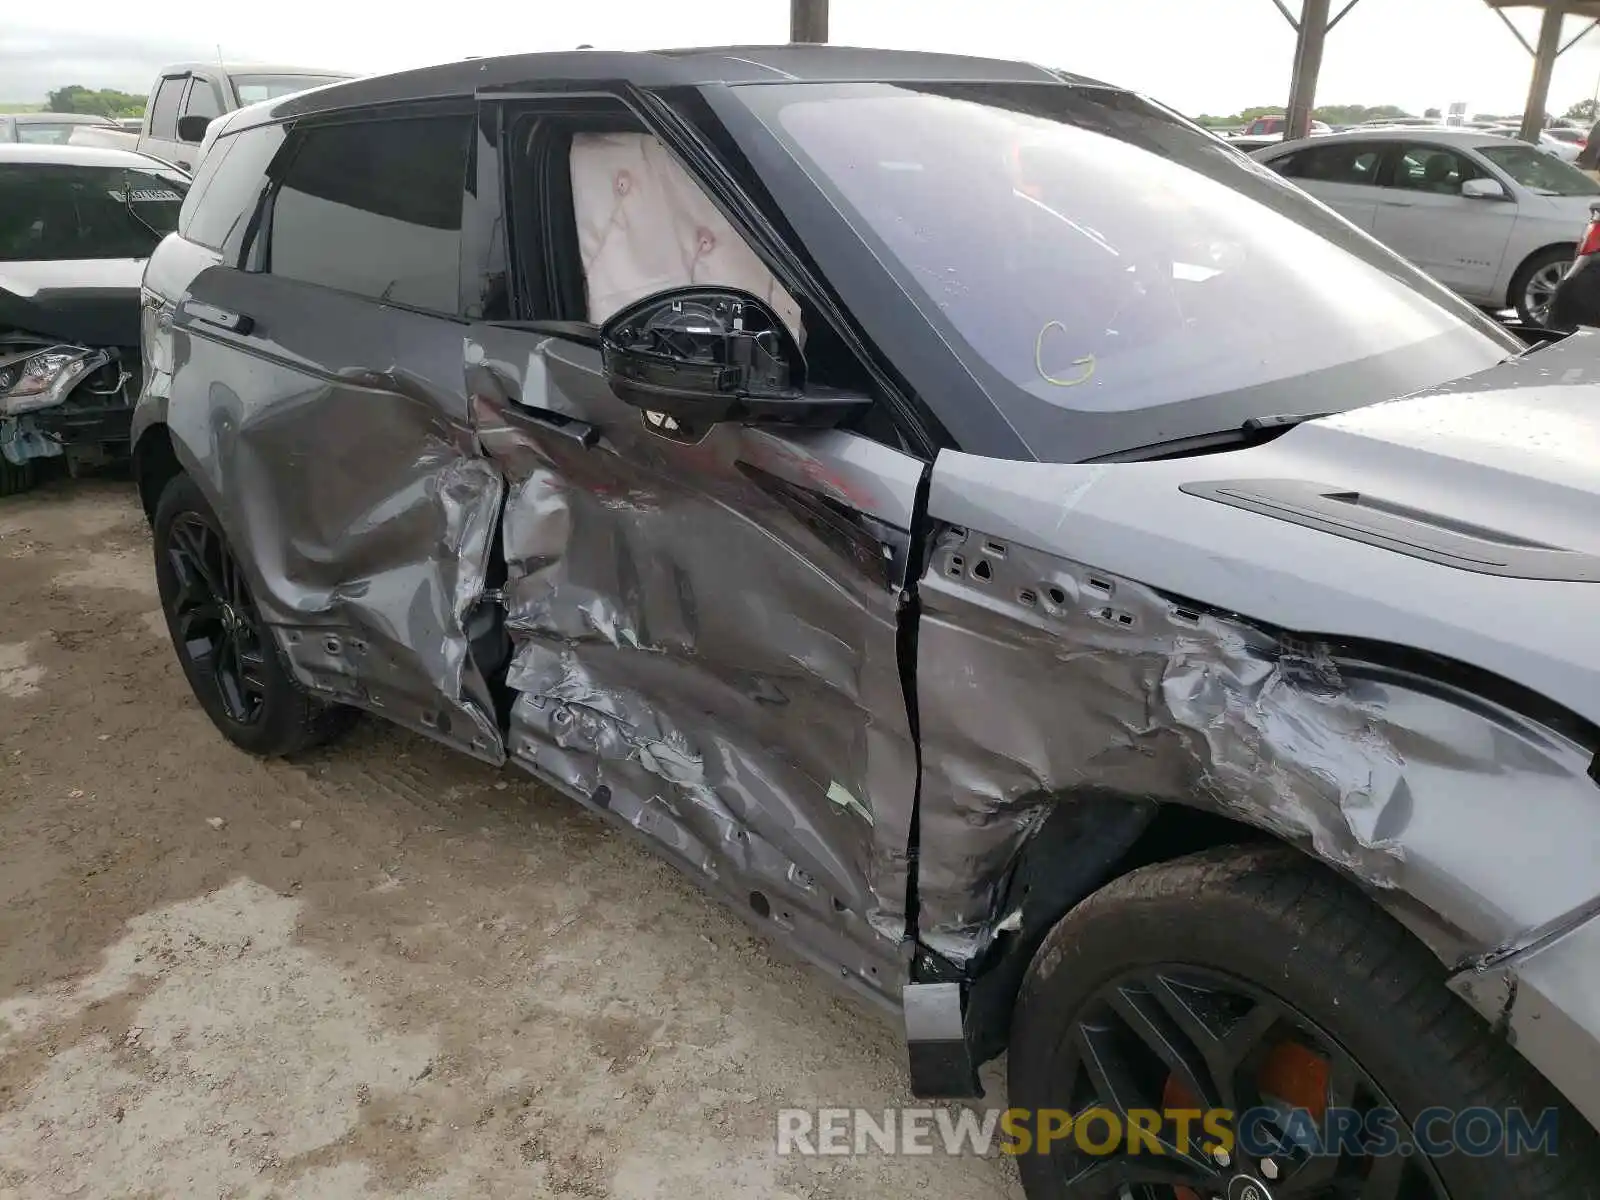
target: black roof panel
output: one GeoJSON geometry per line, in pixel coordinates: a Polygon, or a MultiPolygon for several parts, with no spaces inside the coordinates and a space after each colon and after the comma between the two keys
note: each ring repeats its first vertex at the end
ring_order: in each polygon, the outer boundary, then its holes
{"type": "Polygon", "coordinates": [[[788,44],[771,46],[689,48],[644,52],[589,50],[476,58],[336,84],[246,109],[227,125],[231,128],[344,109],[539,87],[577,88],[619,79],[643,87],[800,81],[940,80],[1091,83],[1095,81],[1027,63],[944,54],[841,47],[833,45],[788,44]]]}

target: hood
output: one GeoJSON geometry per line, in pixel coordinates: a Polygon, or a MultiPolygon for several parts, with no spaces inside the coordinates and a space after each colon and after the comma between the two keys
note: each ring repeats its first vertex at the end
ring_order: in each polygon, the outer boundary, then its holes
{"type": "Polygon", "coordinates": [[[0,262],[0,329],[27,332],[93,347],[110,346],[130,348],[140,345],[139,294],[145,259],[88,259],[28,262],[0,262]]]}
{"type": "Polygon", "coordinates": [[[1127,464],[1017,463],[943,451],[934,465],[929,514],[953,526],[979,531],[1276,628],[1320,639],[1380,644],[1418,651],[1487,671],[1600,725],[1600,378],[1600,336],[1586,332],[1440,388],[1301,425],[1267,444],[1237,451],[1127,464]]]}
{"type": "Polygon", "coordinates": [[[1574,195],[1570,196],[1544,195],[1529,191],[1529,200],[1522,202],[1518,215],[1522,217],[1534,216],[1544,220],[1556,220],[1565,222],[1572,227],[1570,237],[1574,242],[1580,239],[1587,221],[1591,205],[1600,201],[1600,195],[1574,195]],[[1528,201],[1538,202],[1539,208],[1533,209],[1528,201]]]}
{"type": "Polygon", "coordinates": [[[1564,549],[1600,558],[1600,332],[1586,331],[1483,371],[1408,398],[1382,403],[1303,425],[1273,444],[1260,459],[1276,459],[1283,477],[1375,497],[1381,505],[1425,524],[1436,517],[1442,529],[1464,530],[1480,538],[1564,549]]]}

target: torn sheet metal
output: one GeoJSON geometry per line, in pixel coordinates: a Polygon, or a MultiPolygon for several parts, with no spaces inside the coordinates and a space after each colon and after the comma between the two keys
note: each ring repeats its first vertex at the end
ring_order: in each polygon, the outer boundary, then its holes
{"type": "MultiPolygon", "coordinates": [[[[941,453],[930,478],[929,515],[960,530],[939,546],[923,582],[918,687],[926,775],[922,795],[924,932],[959,956],[972,956],[990,937],[992,898],[1032,820],[1085,785],[1199,807],[1272,830],[1356,877],[1448,962],[1504,944],[1600,896],[1600,786],[1588,776],[1600,736],[1600,650],[1593,584],[1488,574],[1202,498],[1188,490],[1209,480],[1313,479],[1414,519],[1389,540],[1467,528],[1511,546],[1545,539],[1594,554],[1593,482],[1558,438],[1517,445],[1515,406],[1454,396],[1449,414],[1433,402],[1397,401],[1299,427],[1263,445],[1222,454],[1098,466],[1000,461],[941,453]],[[1541,480],[1546,466],[1560,473],[1559,488],[1541,480]]],[[[1587,430],[1594,407],[1579,396],[1550,398],[1572,430],[1587,430]]]]}
{"type": "Polygon", "coordinates": [[[896,990],[905,898],[905,843],[914,798],[915,760],[896,660],[904,531],[897,547],[890,520],[910,511],[921,469],[853,473],[847,434],[777,436],[731,425],[717,426],[696,446],[672,442],[647,431],[639,413],[610,395],[593,350],[527,333],[483,327],[472,330],[467,375],[482,444],[509,482],[503,528],[506,624],[515,651],[507,682],[514,695],[507,749],[516,762],[642,834],[684,868],[746,912],[779,924],[801,951],[869,990],[896,990]]]}
{"type": "Polygon", "coordinates": [[[0,416],[0,458],[17,466],[22,466],[33,460],[61,456],[64,451],[60,441],[48,436],[36,427],[36,423],[31,416],[15,417],[0,416]]]}
{"type": "Polygon", "coordinates": [[[1600,901],[1596,901],[1521,939],[1465,965],[1450,979],[1450,987],[1476,1008],[1495,1028],[1574,1104],[1589,1122],[1600,1128],[1600,901]]]}
{"type": "Polygon", "coordinates": [[[301,554],[293,576],[285,576],[274,599],[291,599],[296,607],[295,626],[284,630],[286,653],[296,672],[312,687],[364,707],[493,762],[504,761],[488,689],[470,653],[465,621],[484,593],[484,575],[503,488],[499,474],[483,459],[464,457],[451,445],[419,445],[393,494],[375,495],[352,522],[316,547],[315,560],[329,568],[327,576],[309,569],[309,538],[293,545],[301,554]]]}
{"type": "Polygon", "coordinates": [[[254,597],[301,683],[332,698],[357,705],[493,763],[504,758],[488,686],[471,656],[465,622],[481,598],[504,486],[477,448],[460,390],[460,333],[451,324],[271,276],[212,270],[198,276],[174,320],[176,354],[206,360],[173,378],[211,381],[206,397],[172,397],[173,438],[201,456],[197,471],[249,571],[254,597]],[[242,332],[195,324],[193,307],[253,314],[242,332]]]}
{"type": "MultiPolygon", "coordinates": [[[[1552,862],[1551,830],[1576,829],[1585,855],[1599,803],[1583,749],[1504,709],[1416,677],[1334,657],[1325,646],[1294,644],[1250,625],[1167,597],[1139,583],[978,532],[959,529],[944,534],[923,583],[918,684],[924,765],[919,886],[922,941],[953,960],[968,961],[985,949],[1003,915],[995,908],[1008,871],[1031,832],[1053,806],[1088,788],[1194,806],[1247,822],[1302,845],[1373,887],[1415,897],[1459,923],[1463,941],[1479,944],[1525,920],[1506,866],[1552,862]]],[[[1593,864],[1572,883],[1581,892],[1593,864]]]]}

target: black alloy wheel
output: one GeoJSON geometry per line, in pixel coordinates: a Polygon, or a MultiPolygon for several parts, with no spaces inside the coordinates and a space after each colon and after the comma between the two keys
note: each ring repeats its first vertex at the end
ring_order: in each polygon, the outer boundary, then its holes
{"type": "Polygon", "coordinates": [[[1128,871],[1085,898],[1055,925],[1030,963],[1012,1015],[1007,1098],[1031,1143],[1011,1145],[1028,1200],[1597,1200],[1600,1144],[1594,1128],[1480,1015],[1449,989],[1449,966],[1358,888],[1292,848],[1271,843],[1221,847],[1128,871]]]}
{"type": "Polygon", "coordinates": [[[239,558],[199,485],[182,473],[165,485],[153,521],[155,572],[162,605],[177,656],[195,696],[217,729],[237,747],[260,756],[290,755],[336,737],[353,723],[357,710],[307,693],[294,681],[253,598],[239,558]]]}
{"type": "Polygon", "coordinates": [[[177,515],[171,525],[166,552],[179,588],[169,607],[178,645],[201,677],[209,680],[227,719],[246,727],[261,721],[267,693],[265,674],[266,646],[242,573],[222,534],[208,518],[192,511],[177,515]]]}
{"type": "Polygon", "coordinates": [[[1232,1151],[1208,1142],[1198,1117],[1185,1128],[1164,1121],[1157,1134],[1163,1152],[1119,1156],[1085,1155],[1071,1149],[1055,1158],[1069,1196],[1092,1200],[1205,1200],[1253,1193],[1264,1200],[1447,1200],[1447,1194],[1408,1127],[1388,1122],[1396,1107],[1358,1064],[1301,1012],[1257,987],[1217,972],[1179,965],[1160,965],[1129,973],[1100,988],[1064,1032],[1060,1062],[1069,1077],[1070,1112],[1108,1111],[1125,1130],[1135,1114],[1170,1111],[1248,1113],[1248,1129],[1230,1120],[1232,1151]],[[1345,1144],[1330,1134],[1329,1113],[1350,1114],[1345,1144]],[[1388,1154],[1369,1154],[1386,1131],[1393,1143],[1388,1154]]]}

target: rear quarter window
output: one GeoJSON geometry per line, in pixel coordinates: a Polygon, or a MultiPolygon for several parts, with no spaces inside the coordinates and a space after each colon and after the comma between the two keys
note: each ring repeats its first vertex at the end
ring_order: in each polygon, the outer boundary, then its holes
{"type": "Polygon", "coordinates": [[[241,234],[264,189],[266,172],[284,137],[281,126],[264,126],[218,137],[201,161],[192,191],[180,217],[179,232],[189,241],[219,251],[240,240],[234,235],[241,234]]]}

